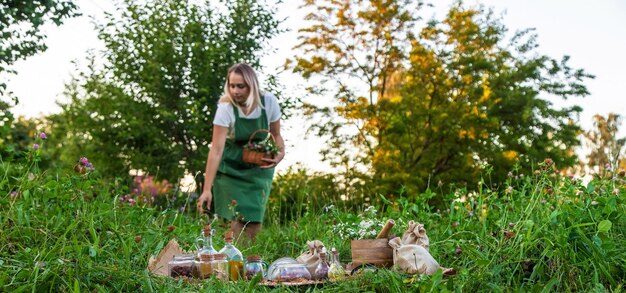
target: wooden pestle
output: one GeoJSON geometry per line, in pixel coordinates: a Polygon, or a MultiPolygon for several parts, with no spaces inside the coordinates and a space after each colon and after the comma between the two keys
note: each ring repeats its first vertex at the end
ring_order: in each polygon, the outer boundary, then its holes
{"type": "Polygon", "coordinates": [[[379,233],[376,238],[377,239],[383,239],[388,237],[389,235],[389,233],[394,225],[395,225],[395,221],[393,219],[389,219],[379,233]]]}

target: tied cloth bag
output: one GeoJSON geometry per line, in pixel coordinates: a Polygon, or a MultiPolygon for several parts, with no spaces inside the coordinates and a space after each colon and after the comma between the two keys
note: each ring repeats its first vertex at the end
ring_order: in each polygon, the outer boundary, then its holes
{"type": "Polygon", "coordinates": [[[430,254],[427,249],[422,246],[414,244],[403,244],[403,241],[398,237],[389,240],[388,244],[393,248],[393,258],[394,266],[401,271],[410,274],[418,274],[416,273],[432,275],[441,267],[438,263],[430,254]]]}
{"type": "Polygon", "coordinates": [[[321,251],[324,246],[322,242],[318,240],[312,241],[307,241],[307,245],[309,249],[308,251],[302,254],[296,258],[297,263],[306,264],[307,268],[312,276],[314,273],[316,268],[320,262],[319,252],[321,251]]]}
{"type": "Polygon", "coordinates": [[[424,247],[428,252],[429,248],[429,239],[427,235],[426,236],[426,231],[423,225],[412,220],[408,224],[408,228],[402,237],[402,244],[409,245],[418,245],[424,247]]]}

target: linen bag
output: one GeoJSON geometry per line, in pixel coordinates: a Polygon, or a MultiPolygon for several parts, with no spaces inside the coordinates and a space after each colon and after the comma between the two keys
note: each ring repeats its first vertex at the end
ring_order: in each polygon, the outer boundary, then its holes
{"type": "Polygon", "coordinates": [[[306,264],[307,268],[312,276],[314,273],[316,268],[320,261],[319,253],[325,245],[319,240],[315,240],[313,241],[307,241],[308,251],[307,251],[296,258],[296,261],[299,263],[306,264]]]}
{"type": "Polygon", "coordinates": [[[408,228],[402,237],[402,244],[409,245],[417,245],[421,246],[427,250],[429,250],[429,239],[427,235],[426,236],[426,231],[423,224],[418,223],[411,220],[408,224],[408,228]]]}
{"type": "Polygon", "coordinates": [[[400,238],[397,237],[390,240],[388,243],[393,249],[393,255],[394,267],[405,273],[412,274],[418,274],[416,273],[432,275],[441,267],[425,248],[419,245],[411,244],[403,244],[400,238]]]}

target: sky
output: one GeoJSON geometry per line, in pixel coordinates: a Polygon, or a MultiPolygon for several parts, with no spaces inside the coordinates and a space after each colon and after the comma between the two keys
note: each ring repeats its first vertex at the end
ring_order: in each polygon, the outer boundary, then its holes
{"type": "MultiPolygon", "coordinates": [[[[594,75],[595,79],[585,81],[590,95],[584,98],[575,98],[564,103],[580,105],[583,109],[579,123],[587,130],[593,128],[592,117],[596,114],[606,115],[611,112],[626,116],[626,94],[623,88],[626,82],[626,0],[599,0],[595,1],[581,0],[494,0],[464,1],[465,5],[484,5],[493,9],[496,14],[501,16],[503,24],[512,32],[535,27],[539,45],[538,52],[560,60],[563,55],[571,55],[570,66],[581,68],[594,75]]],[[[104,47],[97,37],[92,21],[103,20],[104,12],[112,12],[114,8],[112,1],[100,0],[77,0],[83,16],[68,20],[60,27],[49,25],[44,28],[47,35],[48,50],[15,64],[16,75],[9,76],[8,86],[18,97],[21,103],[12,109],[15,114],[34,117],[60,111],[55,100],[63,100],[62,92],[65,84],[76,69],[73,63],[84,64],[87,50],[100,50],[104,47]]],[[[279,171],[298,163],[312,170],[324,170],[329,167],[320,161],[319,151],[324,143],[317,138],[306,138],[302,130],[303,121],[296,118],[282,122],[283,133],[288,149],[286,159],[277,167],[279,171]]],[[[284,63],[284,59],[295,54],[291,49],[297,42],[297,29],[301,27],[304,12],[297,7],[301,1],[288,0],[278,6],[278,18],[286,18],[282,27],[290,30],[271,41],[277,52],[262,60],[266,70],[271,71],[284,63]]],[[[284,74],[279,76],[284,85],[296,93],[304,87],[300,79],[284,74]]],[[[443,15],[453,1],[434,1],[436,7],[423,18],[443,15]]],[[[626,136],[626,131],[622,129],[619,136],[626,136]]],[[[626,128],[626,123],[622,123],[622,128],[626,128]]]]}

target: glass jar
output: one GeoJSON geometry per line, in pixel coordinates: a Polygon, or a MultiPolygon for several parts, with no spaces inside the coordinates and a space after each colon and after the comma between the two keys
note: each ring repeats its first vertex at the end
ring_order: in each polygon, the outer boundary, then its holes
{"type": "Polygon", "coordinates": [[[244,267],[244,274],[247,280],[251,280],[253,278],[258,274],[260,274],[264,278],[266,275],[267,267],[267,263],[266,263],[262,260],[261,256],[249,256],[247,257],[246,258],[246,263],[244,267]]]}
{"type": "Polygon", "coordinates": [[[296,263],[298,264],[287,264],[279,265],[278,269],[279,273],[275,280],[281,282],[286,282],[297,281],[298,279],[302,279],[311,280],[312,278],[310,273],[306,265],[307,264],[296,263]]]}
{"type": "Polygon", "coordinates": [[[224,254],[214,254],[213,257],[214,258],[211,262],[211,267],[212,273],[216,278],[224,281],[228,281],[229,279],[228,263],[227,256],[224,254]]]}
{"type": "Polygon", "coordinates": [[[211,263],[214,259],[214,256],[211,254],[201,254],[200,259],[195,261],[193,267],[192,274],[194,278],[205,279],[210,277],[212,273],[212,270],[211,263]]]}
{"type": "Polygon", "coordinates": [[[185,254],[181,255],[174,255],[171,261],[168,262],[168,274],[172,277],[182,277],[180,276],[188,277],[192,277],[192,269],[194,262],[195,256],[192,254],[185,254]]]}

